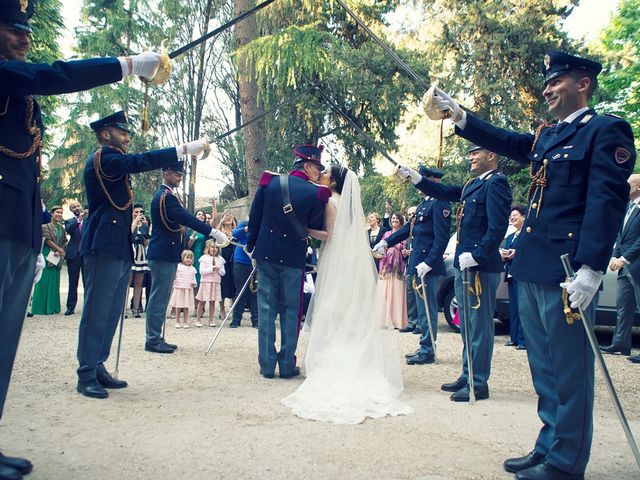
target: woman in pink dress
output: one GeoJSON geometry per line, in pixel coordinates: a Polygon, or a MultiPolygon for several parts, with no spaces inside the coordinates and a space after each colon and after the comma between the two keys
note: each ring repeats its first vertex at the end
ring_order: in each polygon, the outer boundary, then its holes
{"type": "MultiPolygon", "coordinates": [[[[388,248],[384,257],[380,259],[379,268],[379,277],[377,288],[378,310],[381,314],[381,322],[383,327],[399,329],[405,327],[407,322],[406,290],[405,279],[406,260],[401,251],[406,248],[406,241],[402,241],[392,247],[388,248]]],[[[401,213],[397,212],[391,216],[391,230],[386,232],[381,239],[384,240],[399,229],[404,223],[404,217],[401,213]]]]}
{"type": "Polygon", "coordinates": [[[220,252],[213,239],[206,241],[204,254],[199,258],[201,275],[200,286],[196,298],[199,302],[198,304],[196,326],[201,327],[201,320],[205,304],[205,302],[209,302],[209,326],[215,327],[214,319],[215,311],[215,302],[219,302],[222,300],[221,283],[222,278],[225,274],[225,261],[220,252]]]}
{"type": "Polygon", "coordinates": [[[181,255],[181,263],[178,265],[173,285],[173,290],[169,305],[176,310],[176,328],[189,328],[188,321],[188,315],[189,309],[194,309],[194,295],[193,290],[196,285],[196,270],[193,265],[194,255],[192,251],[188,250],[184,250],[181,255]],[[184,316],[182,326],[180,322],[181,312],[184,316]]]}

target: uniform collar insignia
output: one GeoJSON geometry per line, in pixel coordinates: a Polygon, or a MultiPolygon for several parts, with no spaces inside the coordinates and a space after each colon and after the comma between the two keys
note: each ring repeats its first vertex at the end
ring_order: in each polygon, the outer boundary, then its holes
{"type": "Polygon", "coordinates": [[[593,115],[592,114],[588,114],[584,116],[579,123],[582,125],[583,125],[589,122],[593,117],[593,115]]]}
{"type": "Polygon", "coordinates": [[[20,9],[22,13],[27,13],[28,4],[28,0],[20,0],[20,9]]]}

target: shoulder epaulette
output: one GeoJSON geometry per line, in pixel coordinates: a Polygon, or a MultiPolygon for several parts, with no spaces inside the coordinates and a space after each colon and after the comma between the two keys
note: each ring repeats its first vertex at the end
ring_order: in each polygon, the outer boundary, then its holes
{"type": "Polygon", "coordinates": [[[584,116],[579,123],[583,125],[589,122],[593,117],[593,115],[592,114],[588,114],[584,116]]]}
{"type": "Polygon", "coordinates": [[[624,118],[615,114],[609,113],[607,113],[603,115],[611,117],[618,119],[624,120],[624,118]]]}
{"type": "Polygon", "coordinates": [[[267,186],[271,180],[274,176],[278,176],[278,174],[273,172],[268,171],[264,171],[261,177],[259,182],[259,186],[267,186]]]}
{"type": "Polygon", "coordinates": [[[317,185],[318,187],[317,194],[317,198],[324,203],[327,203],[329,199],[331,196],[331,190],[327,187],[323,185],[317,185]]]}

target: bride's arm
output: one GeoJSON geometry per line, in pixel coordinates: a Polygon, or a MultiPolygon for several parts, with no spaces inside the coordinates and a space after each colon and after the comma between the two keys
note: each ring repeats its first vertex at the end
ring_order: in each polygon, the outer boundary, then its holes
{"type": "Polygon", "coordinates": [[[322,241],[327,241],[331,237],[336,216],[336,206],[332,202],[328,202],[325,208],[325,230],[318,230],[307,228],[307,230],[312,238],[322,241]]]}

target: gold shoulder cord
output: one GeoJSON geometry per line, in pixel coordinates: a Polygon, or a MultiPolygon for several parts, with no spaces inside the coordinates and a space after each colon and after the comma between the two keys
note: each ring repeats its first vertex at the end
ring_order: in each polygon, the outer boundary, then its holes
{"type": "MultiPolygon", "coordinates": [[[[573,325],[575,320],[580,320],[581,318],[580,314],[572,311],[570,305],[569,306],[568,294],[567,290],[563,288],[562,291],[563,309],[566,319],[568,325],[573,325]]],[[[568,278],[565,281],[569,282],[572,279],[568,278]]]]}
{"type": "MultiPolygon", "coordinates": [[[[37,181],[40,182],[41,172],[41,162],[42,142],[40,129],[37,126],[33,120],[34,104],[33,96],[27,96],[26,99],[27,105],[25,117],[25,125],[27,133],[32,136],[33,140],[29,149],[25,152],[19,153],[4,146],[0,145],[0,153],[15,159],[25,159],[31,156],[37,151],[38,174],[37,181]]],[[[9,104],[10,98],[8,96],[4,111],[2,115],[6,114],[9,104]]]]}
{"type": "MultiPolygon", "coordinates": [[[[166,229],[174,233],[183,232],[185,228],[181,225],[176,229],[169,226],[168,222],[170,221],[167,216],[166,211],[166,206],[165,204],[166,200],[166,196],[170,193],[166,190],[162,194],[159,201],[159,211],[161,220],[166,229]]],[[[179,198],[178,201],[180,203],[179,198]]]]}
{"type": "Polygon", "coordinates": [[[481,301],[480,297],[482,293],[482,287],[480,279],[479,272],[475,271],[475,277],[474,286],[469,286],[468,292],[476,297],[478,303],[470,308],[474,309],[479,309],[481,305],[481,301]]]}
{"type": "Polygon", "coordinates": [[[124,175],[124,179],[125,185],[129,198],[124,206],[120,206],[115,203],[106,188],[104,183],[104,179],[110,182],[114,182],[120,180],[123,176],[110,176],[104,173],[101,167],[101,163],[102,147],[94,153],[93,165],[95,173],[102,191],[112,207],[120,211],[126,211],[133,203],[134,195],[127,178],[124,175]]]}
{"type": "MultiPolygon", "coordinates": [[[[534,173],[534,161],[531,161],[530,168],[530,176],[531,182],[528,193],[527,199],[529,206],[527,213],[527,217],[530,213],[532,208],[536,211],[536,217],[538,216],[542,203],[544,191],[547,185],[547,180],[546,176],[547,172],[547,161],[545,158],[538,172],[534,173]],[[539,191],[540,194],[539,199],[535,206],[531,202],[532,198],[535,199],[539,191]]],[[[538,127],[535,132],[531,150],[533,152],[537,143],[542,130],[551,125],[543,121],[538,127]]]]}
{"type": "MultiPolygon", "coordinates": [[[[462,200],[456,211],[456,244],[460,243],[461,228],[461,224],[464,217],[465,200],[462,200]]],[[[464,196],[464,193],[468,185],[473,179],[469,179],[463,187],[461,195],[461,200],[464,196]]]]}

